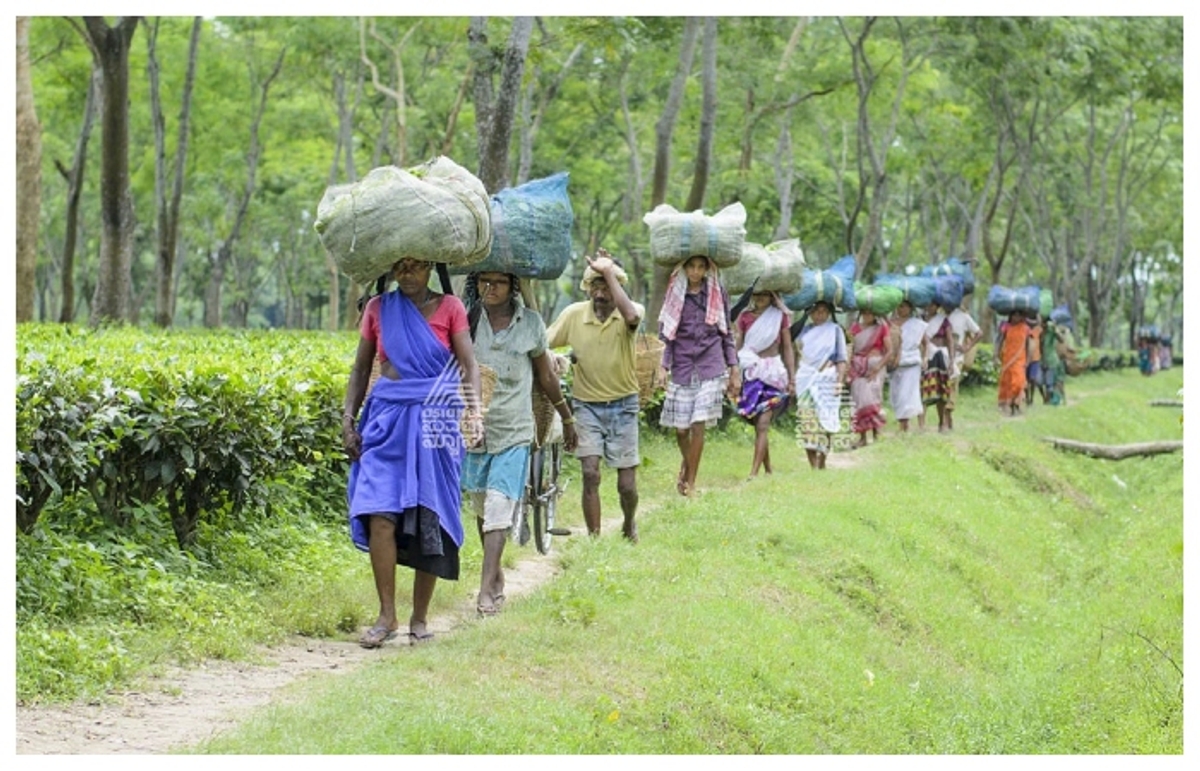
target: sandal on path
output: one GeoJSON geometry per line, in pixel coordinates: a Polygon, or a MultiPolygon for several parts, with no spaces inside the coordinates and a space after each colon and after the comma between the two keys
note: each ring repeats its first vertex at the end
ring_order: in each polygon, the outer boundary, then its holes
{"type": "Polygon", "coordinates": [[[361,647],[371,649],[379,648],[386,642],[396,638],[399,632],[395,629],[391,629],[381,626],[375,626],[364,632],[358,641],[361,647]]]}
{"type": "Polygon", "coordinates": [[[407,634],[410,641],[410,645],[414,645],[432,640],[435,636],[434,632],[426,631],[419,633],[409,631],[407,634]]]}

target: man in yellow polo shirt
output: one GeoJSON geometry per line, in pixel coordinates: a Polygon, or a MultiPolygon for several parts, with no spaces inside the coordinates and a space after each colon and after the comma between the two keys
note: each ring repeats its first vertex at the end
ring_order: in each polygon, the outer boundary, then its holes
{"type": "Polygon", "coordinates": [[[638,501],[636,471],[639,464],[638,427],[639,408],[634,346],[635,335],[644,313],[643,306],[632,301],[622,287],[628,280],[625,273],[602,247],[594,260],[590,258],[580,287],[591,299],[572,304],[563,310],[547,331],[549,348],[571,346],[575,355],[573,395],[578,441],[575,453],[581,464],[583,477],[582,508],[589,535],[596,536],[600,533],[601,509],[599,492],[601,454],[609,467],[617,469],[617,484],[624,521],[622,530],[625,537],[636,544],[638,537],[634,518],[638,501]]]}

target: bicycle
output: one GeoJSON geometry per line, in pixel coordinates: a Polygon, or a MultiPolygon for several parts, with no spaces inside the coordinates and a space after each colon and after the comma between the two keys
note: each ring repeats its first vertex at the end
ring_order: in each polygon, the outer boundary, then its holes
{"type": "MultiPolygon", "coordinates": [[[[570,529],[556,527],[555,520],[558,499],[565,493],[566,481],[559,483],[563,454],[563,433],[561,417],[552,409],[551,423],[544,439],[536,437],[531,448],[529,468],[523,498],[516,510],[512,533],[518,544],[524,546],[532,538],[539,553],[545,555],[550,553],[552,545],[552,536],[567,536],[571,534],[570,529]]],[[[560,386],[565,390],[566,384],[560,380],[560,386]]]]}

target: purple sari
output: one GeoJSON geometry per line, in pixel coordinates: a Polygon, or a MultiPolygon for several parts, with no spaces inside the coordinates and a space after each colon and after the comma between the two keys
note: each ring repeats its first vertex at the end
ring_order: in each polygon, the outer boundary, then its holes
{"type": "Polygon", "coordinates": [[[351,539],[360,550],[368,551],[369,516],[380,513],[397,517],[397,538],[401,551],[400,563],[422,569],[421,557],[437,558],[452,550],[457,573],[457,548],[462,545],[460,474],[464,448],[458,425],[462,404],[459,388],[461,377],[456,358],[435,336],[417,307],[398,290],[381,295],[380,324],[382,341],[400,378],[378,377],[363,407],[359,425],[362,442],[361,457],[350,465],[348,492],[351,539]],[[454,542],[444,549],[441,530],[454,542]],[[406,561],[405,552],[411,552],[417,563],[406,561]]]}

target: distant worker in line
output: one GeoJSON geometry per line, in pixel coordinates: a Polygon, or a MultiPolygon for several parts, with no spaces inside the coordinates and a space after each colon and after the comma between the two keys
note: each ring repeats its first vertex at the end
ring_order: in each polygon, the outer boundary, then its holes
{"type": "Polygon", "coordinates": [[[828,453],[832,450],[833,434],[845,431],[849,427],[842,424],[841,407],[842,384],[846,376],[848,356],[845,333],[834,319],[834,307],[828,302],[821,300],[813,304],[808,313],[809,323],[797,322],[802,325],[795,341],[800,353],[796,376],[797,414],[797,428],[811,468],[815,470],[825,470],[828,453]]]}
{"type": "Polygon", "coordinates": [[[1000,324],[995,349],[995,358],[999,369],[998,406],[1001,412],[1010,416],[1019,415],[1026,383],[1026,369],[1032,343],[1029,326],[1025,322],[1023,311],[1015,310],[1009,314],[1008,319],[1000,324]]]}
{"type": "Polygon", "coordinates": [[[634,339],[645,312],[644,307],[630,299],[624,289],[629,277],[602,247],[595,259],[589,258],[580,287],[590,298],[564,308],[548,330],[548,348],[570,346],[574,353],[573,410],[578,438],[575,454],[580,461],[583,476],[582,505],[584,519],[590,535],[599,536],[601,523],[600,482],[600,462],[602,455],[608,467],[617,469],[617,485],[623,516],[623,536],[634,543],[639,539],[635,519],[638,501],[636,473],[640,464],[638,422],[640,410],[635,360],[634,339]]]}
{"type": "Polygon", "coordinates": [[[893,336],[892,369],[889,380],[890,398],[893,411],[903,433],[908,431],[910,419],[916,417],[920,428],[924,428],[925,410],[920,391],[921,365],[925,355],[926,340],[924,334],[926,322],[915,315],[916,309],[910,300],[904,299],[897,307],[892,327],[895,332],[893,336]]]}
{"type": "Polygon", "coordinates": [[[750,477],[756,477],[761,469],[769,476],[772,472],[768,441],[769,427],[774,418],[786,410],[790,397],[795,395],[796,356],[790,332],[791,316],[778,293],[770,291],[754,291],[750,298],[751,306],[738,315],[735,324],[735,342],[739,364],[742,371],[742,388],[737,404],[738,414],[755,426],[755,442],[750,477]]]}
{"type": "Polygon", "coordinates": [[[931,302],[927,308],[925,356],[922,363],[921,390],[923,404],[935,406],[938,416],[938,432],[945,432],[952,429],[952,416],[956,387],[952,378],[956,356],[957,339],[953,332],[950,320],[941,307],[935,302],[931,302]]]}
{"type": "Polygon", "coordinates": [[[850,328],[851,342],[851,357],[849,371],[850,394],[854,408],[852,430],[860,435],[855,447],[867,446],[869,432],[873,441],[878,439],[878,432],[886,423],[886,417],[882,407],[886,365],[892,354],[892,344],[889,326],[869,308],[863,308],[850,328]]]}

